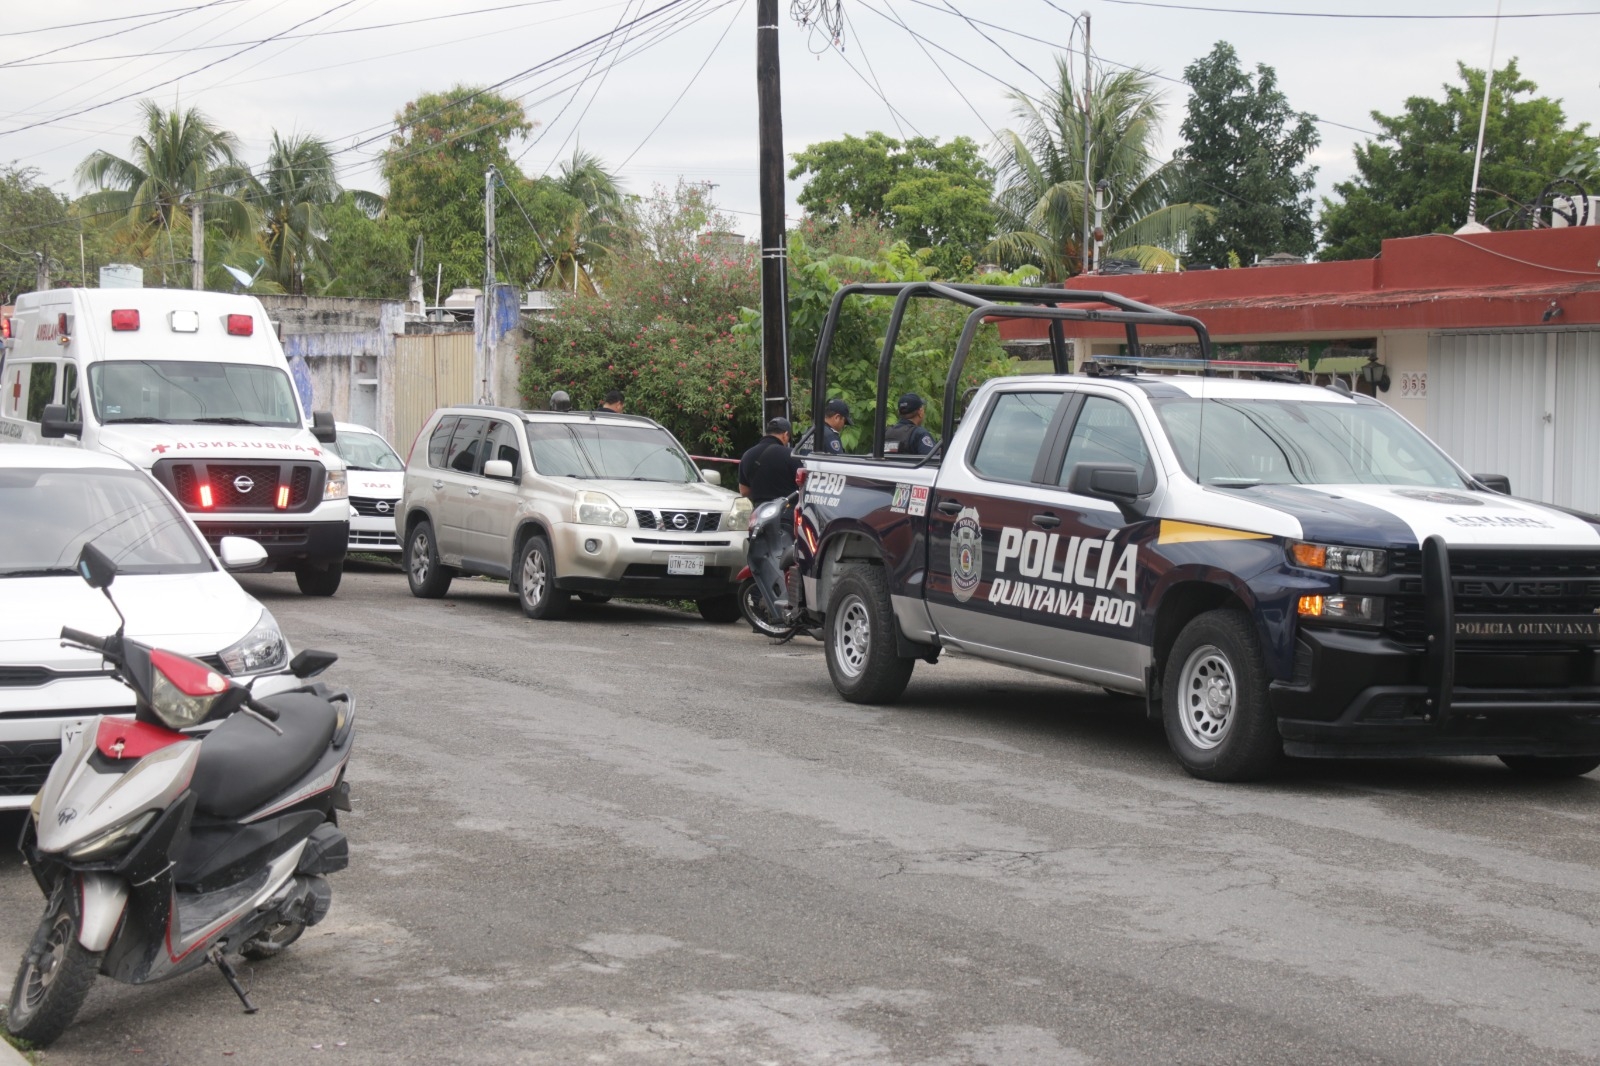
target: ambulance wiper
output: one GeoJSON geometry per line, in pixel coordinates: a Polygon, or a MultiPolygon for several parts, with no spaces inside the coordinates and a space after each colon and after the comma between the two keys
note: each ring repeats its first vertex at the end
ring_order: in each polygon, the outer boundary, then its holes
{"type": "Polygon", "coordinates": [[[168,420],[152,416],[127,416],[125,417],[111,417],[104,420],[104,424],[169,424],[168,420]]]}
{"type": "Polygon", "coordinates": [[[237,416],[212,416],[210,417],[198,417],[191,420],[196,423],[200,423],[255,426],[260,424],[255,421],[237,416]]]}

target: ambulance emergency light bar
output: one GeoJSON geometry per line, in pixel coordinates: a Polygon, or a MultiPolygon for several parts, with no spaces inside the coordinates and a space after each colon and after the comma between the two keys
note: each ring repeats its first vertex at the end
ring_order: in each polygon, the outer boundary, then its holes
{"type": "Polygon", "coordinates": [[[1297,363],[1206,359],[1174,357],[1118,356],[1093,356],[1083,362],[1081,369],[1090,375],[1115,373],[1122,369],[1130,372],[1147,371],[1162,371],[1215,376],[1220,373],[1250,374],[1302,380],[1302,373],[1297,363]]]}

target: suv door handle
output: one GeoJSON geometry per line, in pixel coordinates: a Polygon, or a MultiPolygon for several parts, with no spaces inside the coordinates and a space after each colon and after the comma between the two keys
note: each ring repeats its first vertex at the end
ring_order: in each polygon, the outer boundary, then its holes
{"type": "Polygon", "coordinates": [[[432,482],[433,489],[440,490],[444,487],[444,483],[441,479],[437,479],[432,482]]]}
{"type": "Polygon", "coordinates": [[[957,515],[962,511],[962,506],[960,502],[955,500],[946,499],[939,502],[937,506],[939,511],[948,515],[957,515]]]}
{"type": "Polygon", "coordinates": [[[468,488],[467,493],[470,496],[474,497],[480,494],[480,488],[475,485],[468,488]]]}
{"type": "Polygon", "coordinates": [[[1032,516],[1032,523],[1040,527],[1047,529],[1054,529],[1061,525],[1061,519],[1054,514],[1046,513],[1032,516]]]}

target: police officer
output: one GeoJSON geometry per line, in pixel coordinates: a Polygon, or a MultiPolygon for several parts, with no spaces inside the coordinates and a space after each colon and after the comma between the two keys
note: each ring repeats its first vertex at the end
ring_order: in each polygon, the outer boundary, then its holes
{"type": "MultiPolygon", "coordinates": [[[[840,398],[828,400],[825,406],[821,437],[822,443],[820,451],[835,454],[844,454],[840,433],[845,426],[853,425],[847,403],[840,398]]],[[[794,449],[796,453],[803,454],[815,450],[813,429],[808,429],[794,449]]]]}
{"type": "Polygon", "coordinates": [[[897,407],[900,420],[886,431],[884,450],[886,454],[902,454],[925,455],[931,453],[937,445],[935,439],[929,431],[923,428],[925,405],[923,399],[915,393],[906,393],[900,397],[897,407]]]}
{"type": "Polygon", "coordinates": [[[620,390],[612,389],[605,394],[602,404],[601,409],[620,414],[624,412],[623,395],[620,390]]]}
{"type": "Polygon", "coordinates": [[[789,446],[791,426],[787,418],[775,417],[767,423],[765,436],[743,454],[739,467],[739,490],[742,496],[750,498],[754,507],[771,500],[785,498],[796,489],[795,476],[802,464],[791,452],[789,446]]]}
{"type": "Polygon", "coordinates": [[[550,395],[550,410],[558,412],[567,412],[571,410],[572,406],[572,402],[568,394],[563,390],[557,390],[550,395]]]}

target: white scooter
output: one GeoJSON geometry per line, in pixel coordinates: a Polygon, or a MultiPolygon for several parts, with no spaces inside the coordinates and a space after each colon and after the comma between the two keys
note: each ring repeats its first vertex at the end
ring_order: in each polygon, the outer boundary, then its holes
{"type": "MultiPolygon", "coordinates": [[[[167,979],[209,962],[216,966],[250,1013],[256,1011],[226,955],[262,960],[277,954],[327,914],[332,898],[325,876],[348,866],[348,841],[336,823],[336,810],[351,810],[345,772],[352,746],[354,709],[349,696],[316,684],[258,699],[202,662],[126,638],[124,627],[105,638],[64,627],[62,641],[98,652],[136,696],[135,718],[101,716],[62,752],[33,805],[21,842],[23,854],[48,903],[43,918],[23,957],[9,1001],[7,1029],[40,1048],[54,1041],[70,1024],[98,973],[132,985],[167,979]],[[217,723],[208,733],[186,732],[207,723],[217,723]]],[[[116,564],[90,543],[79,556],[78,569],[88,584],[110,595],[116,564]]],[[[290,665],[302,681],[314,677],[337,660],[331,652],[302,651],[290,665]]]]}

